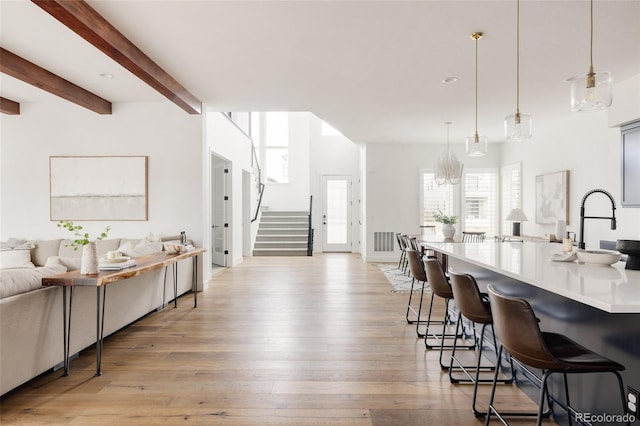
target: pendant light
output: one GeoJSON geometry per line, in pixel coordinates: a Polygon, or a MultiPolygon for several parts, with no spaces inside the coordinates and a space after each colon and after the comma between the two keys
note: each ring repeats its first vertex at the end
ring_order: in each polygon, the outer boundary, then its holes
{"type": "Polygon", "coordinates": [[[435,166],[435,181],[438,186],[448,184],[455,185],[460,183],[463,169],[463,164],[458,159],[456,154],[450,150],[449,125],[450,127],[451,122],[444,122],[447,126],[447,149],[438,160],[435,166]]]}
{"type": "Polygon", "coordinates": [[[475,41],[475,134],[466,138],[466,151],[469,156],[482,156],[487,154],[487,140],[486,136],[480,135],[479,136],[477,128],[478,104],[478,41],[484,33],[480,32],[475,33],[471,34],[471,39],[475,41]]]}
{"type": "Polygon", "coordinates": [[[612,88],[613,80],[610,72],[606,71],[602,71],[595,73],[593,67],[593,0],[591,0],[590,17],[591,15],[590,28],[590,65],[588,73],[576,76],[567,80],[571,85],[571,108],[573,112],[590,111],[595,111],[608,108],[612,103],[612,88]]]}
{"type": "Polygon", "coordinates": [[[516,43],[517,47],[516,52],[516,110],[515,114],[506,117],[504,123],[505,136],[507,141],[521,141],[526,140],[532,137],[532,116],[529,114],[521,114],[519,108],[519,74],[520,28],[520,1],[518,0],[517,3],[517,20],[516,43]]]}

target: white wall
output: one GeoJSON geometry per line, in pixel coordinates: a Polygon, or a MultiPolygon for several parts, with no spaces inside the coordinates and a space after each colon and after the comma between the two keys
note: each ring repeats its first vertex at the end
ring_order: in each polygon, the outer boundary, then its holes
{"type": "MultiPolygon", "coordinates": [[[[625,90],[640,80],[640,76],[615,86],[614,106],[610,110],[590,113],[571,113],[567,106],[567,113],[561,116],[534,116],[534,137],[526,142],[502,144],[502,163],[507,164],[522,160],[523,181],[523,209],[530,221],[522,223],[522,234],[542,236],[553,232],[553,225],[536,225],[535,220],[535,176],[562,170],[570,170],[569,207],[570,221],[567,231],[579,232],[580,207],[583,196],[591,189],[599,188],[609,191],[616,199],[618,224],[616,231],[610,230],[610,222],[605,220],[585,220],[585,241],[589,249],[599,248],[599,240],[640,239],[640,208],[620,208],[621,194],[621,151],[620,128],[608,126],[612,121],[618,124],[640,118],[638,90],[625,90]]],[[[606,196],[599,194],[591,195],[586,204],[586,214],[593,216],[611,216],[610,202],[606,196]]]]}
{"type": "MultiPolygon", "coordinates": [[[[228,237],[229,266],[237,265],[243,261],[242,249],[243,245],[243,170],[252,173],[251,156],[251,139],[242,131],[224,114],[216,112],[207,113],[206,137],[207,145],[205,157],[207,159],[205,184],[203,194],[206,211],[210,211],[211,201],[210,178],[211,174],[210,153],[217,155],[231,163],[231,217],[229,221],[231,233],[228,237]]],[[[207,213],[205,229],[211,230],[211,215],[207,213]]],[[[210,274],[211,268],[210,255],[204,258],[210,274]]],[[[206,247],[211,247],[211,236],[208,232],[206,240],[208,244],[206,247]]],[[[252,193],[252,207],[254,198],[256,194],[252,193]]],[[[257,222],[254,223],[253,230],[257,226],[257,222]]]]}
{"type": "MultiPolygon", "coordinates": [[[[372,242],[374,232],[388,232],[412,234],[419,234],[422,223],[420,215],[420,169],[433,168],[439,156],[446,148],[446,144],[368,144],[366,150],[366,237],[369,242],[366,248],[366,261],[397,261],[397,253],[374,253],[372,242]]],[[[498,168],[501,164],[499,144],[489,144],[488,155],[481,157],[466,157],[464,144],[451,144],[451,150],[455,152],[462,161],[466,170],[474,168],[498,168]]]]}
{"type": "Polygon", "coordinates": [[[187,114],[171,103],[115,104],[112,115],[100,115],[67,102],[21,103],[21,114],[16,116],[0,115],[1,140],[0,157],[1,170],[0,175],[0,239],[23,237],[36,239],[70,237],[70,233],[57,228],[57,223],[50,221],[49,198],[49,156],[148,156],[148,221],[112,221],[80,222],[92,236],[98,234],[107,224],[113,227],[109,237],[143,237],[150,232],[173,236],[184,230],[196,244],[202,244],[202,168],[201,163],[202,129],[202,117],[187,114]]]}

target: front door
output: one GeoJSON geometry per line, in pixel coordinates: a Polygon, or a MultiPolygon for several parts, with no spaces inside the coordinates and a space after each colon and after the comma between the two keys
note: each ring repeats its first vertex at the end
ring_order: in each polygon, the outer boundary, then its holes
{"type": "Polygon", "coordinates": [[[322,222],[323,226],[322,245],[323,252],[352,252],[351,239],[351,230],[352,226],[351,219],[351,212],[352,208],[351,197],[351,176],[336,176],[324,175],[322,179],[323,196],[322,201],[322,222]]]}

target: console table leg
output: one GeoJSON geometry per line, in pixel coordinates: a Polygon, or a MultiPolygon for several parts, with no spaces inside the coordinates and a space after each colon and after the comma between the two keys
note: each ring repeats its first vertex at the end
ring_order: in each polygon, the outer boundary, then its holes
{"type": "Polygon", "coordinates": [[[177,308],[177,290],[178,270],[178,266],[177,262],[172,264],[173,279],[174,291],[174,309],[177,308]]]}
{"type": "Polygon", "coordinates": [[[97,287],[97,303],[96,332],[96,371],[95,376],[101,376],[101,364],[103,344],[104,332],[104,317],[106,301],[106,286],[102,286],[102,304],[101,302],[100,287],[97,287]]]}
{"type": "Polygon", "coordinates": [[[67,286],[63,286],[63,353],[64,357],[63,366],[63,376],[67,376],[69,374],[70,356],[70,339],[71,317],[71,311],[73,295],[73,285],[69,289],[69,298],[68,309],[67,306],[67,286]]]}
{"type": "Polygon", "coordinates": [[[194,308],[198,307],[197,306],[197,275],[198,259],[198,255],[197,255],[193,257],[192,278],[192,290],[194,294],[194,308]]]}

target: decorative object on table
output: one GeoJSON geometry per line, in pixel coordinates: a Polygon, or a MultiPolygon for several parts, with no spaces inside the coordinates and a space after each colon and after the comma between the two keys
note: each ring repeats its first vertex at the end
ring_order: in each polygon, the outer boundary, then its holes
{"type": "Polygon", "coordinates": [[[182,252],[187,251],[187,246],[180,244],[164,244],[164,250],[169,254],[178,254],[182,252]]]}
{"type": "Polygon", "coordinates": [[[435,181],[437,185],[450,184],[455,185],[460,183],[464,166],[458,159],[456,154],[450,150],[450,146],[449,127],[452,122],[446,122],[447,128],[447,149],[436,162],[435,169],[435,181]]]}
{"type": "Polygon", "coordinates": [[[627,259],[625,269],[632,270],[640,270],[640,240],[616,240],[616,249],[620,252],[627,255],[627,259]]]}
{"type": "Polygon", "coordinates": [[[69,244],[76,252],[81,247],[83,248],[80,272],[82,274],[93,274],[98,273],[99,265],[95,241],[106,238],[111,227],[107,226],[103,232],[94,240],[92,241],[89,234],[85,232],[81,232],[84,228],[80,225],[76,225],[71,221],[60,221],[57,226],[66,229],[74,234],[76,238],[69,244]]]}
{"type": "Polygon", "coordinates": [[[590,54],[590,64],[588,72],[565,80],[571,84],[571,108],[573,112],[590,111],[595,111],[608,108],[612,103],[612,90],[613,80],[610,72],[604,71],[594,72],[593,61],[593,0],[591,0],[590,11],[590,42],[589,46],[590,54]]]}
{"type": "Polygon", "coordinates": [[[600,250],[577,250],[576,253],[578,262],[582,263],[586,263],[600,265],[611,265],[617,263],[621,257],[621,253],[616,251],[600,250]]]}
{"type": "Polygon", "coordinates": [[[515,208],[508,214],[505,220],[512,221],[512,236],[521,236],[521,222],[529,220],[524,213],[520,208],[515,208]]]}
{"type": "Polygon", "coordinates": [[[566,223],[564,219],[557,219],[555,225],[555,231],[554,235],[555,241],[562,241],[566,234],[566,223]]]}
{"type": "Polygon", "coordinates": [[[532,138],[532,116],[529,114],[521,114],[519,108],[519,74],[519,63],[520,41],[520,1],[518,0],[517,5],[516,43],[517,48],[516,51],[516,110],[515,114],[507,116],[504,122],[505,136],[507,141],[520,141],[532,138]]]}
{"type": "Polygon", "coordinates": [[[50,156],[50,220],[147,220],[148,216],[147,196],[148,190],[147,182],[148,156],[122,157],[66,157],[50,156]]]}
{"type": "Polygon", "coordinates": [[[186,235],[185,231],[181,231],[180,236],[180,244],[185,245],[186,245],[187,241],[186,235]]]}
{"type": "Polygon", "coordinates": [[[434,221],[438,222],[443,224],[442,229],[443,236],[447,239],[452,239],[455,234],[455,228],[453,225],[457,223],[458,216],[454,215],[446,215],[439,209],[438,212],[434,214],[434,221]]]}
{"type": "Polygon", "coordinates": [[[487,137],[483,135],[479,135],[477,127],[478,118],[478,40],[482,37],[483,33],[481,32],[471,33],[471,39],[475,41],[475,131],[474,136],[470,136],[466,138],[466,151],[469,156],[482,156],[486,155],[488,150],[487,145],[487,137]]]}
{"type": "Polygon", "coordinates": [[[536,207],[535,218],[537,224],[555,224],[558,219],[565,220],[565,225],[569,225],[569,209],[568,205],[569,197],[569,170],[566,170],[557,172],[536,176],[536,207]]]}

